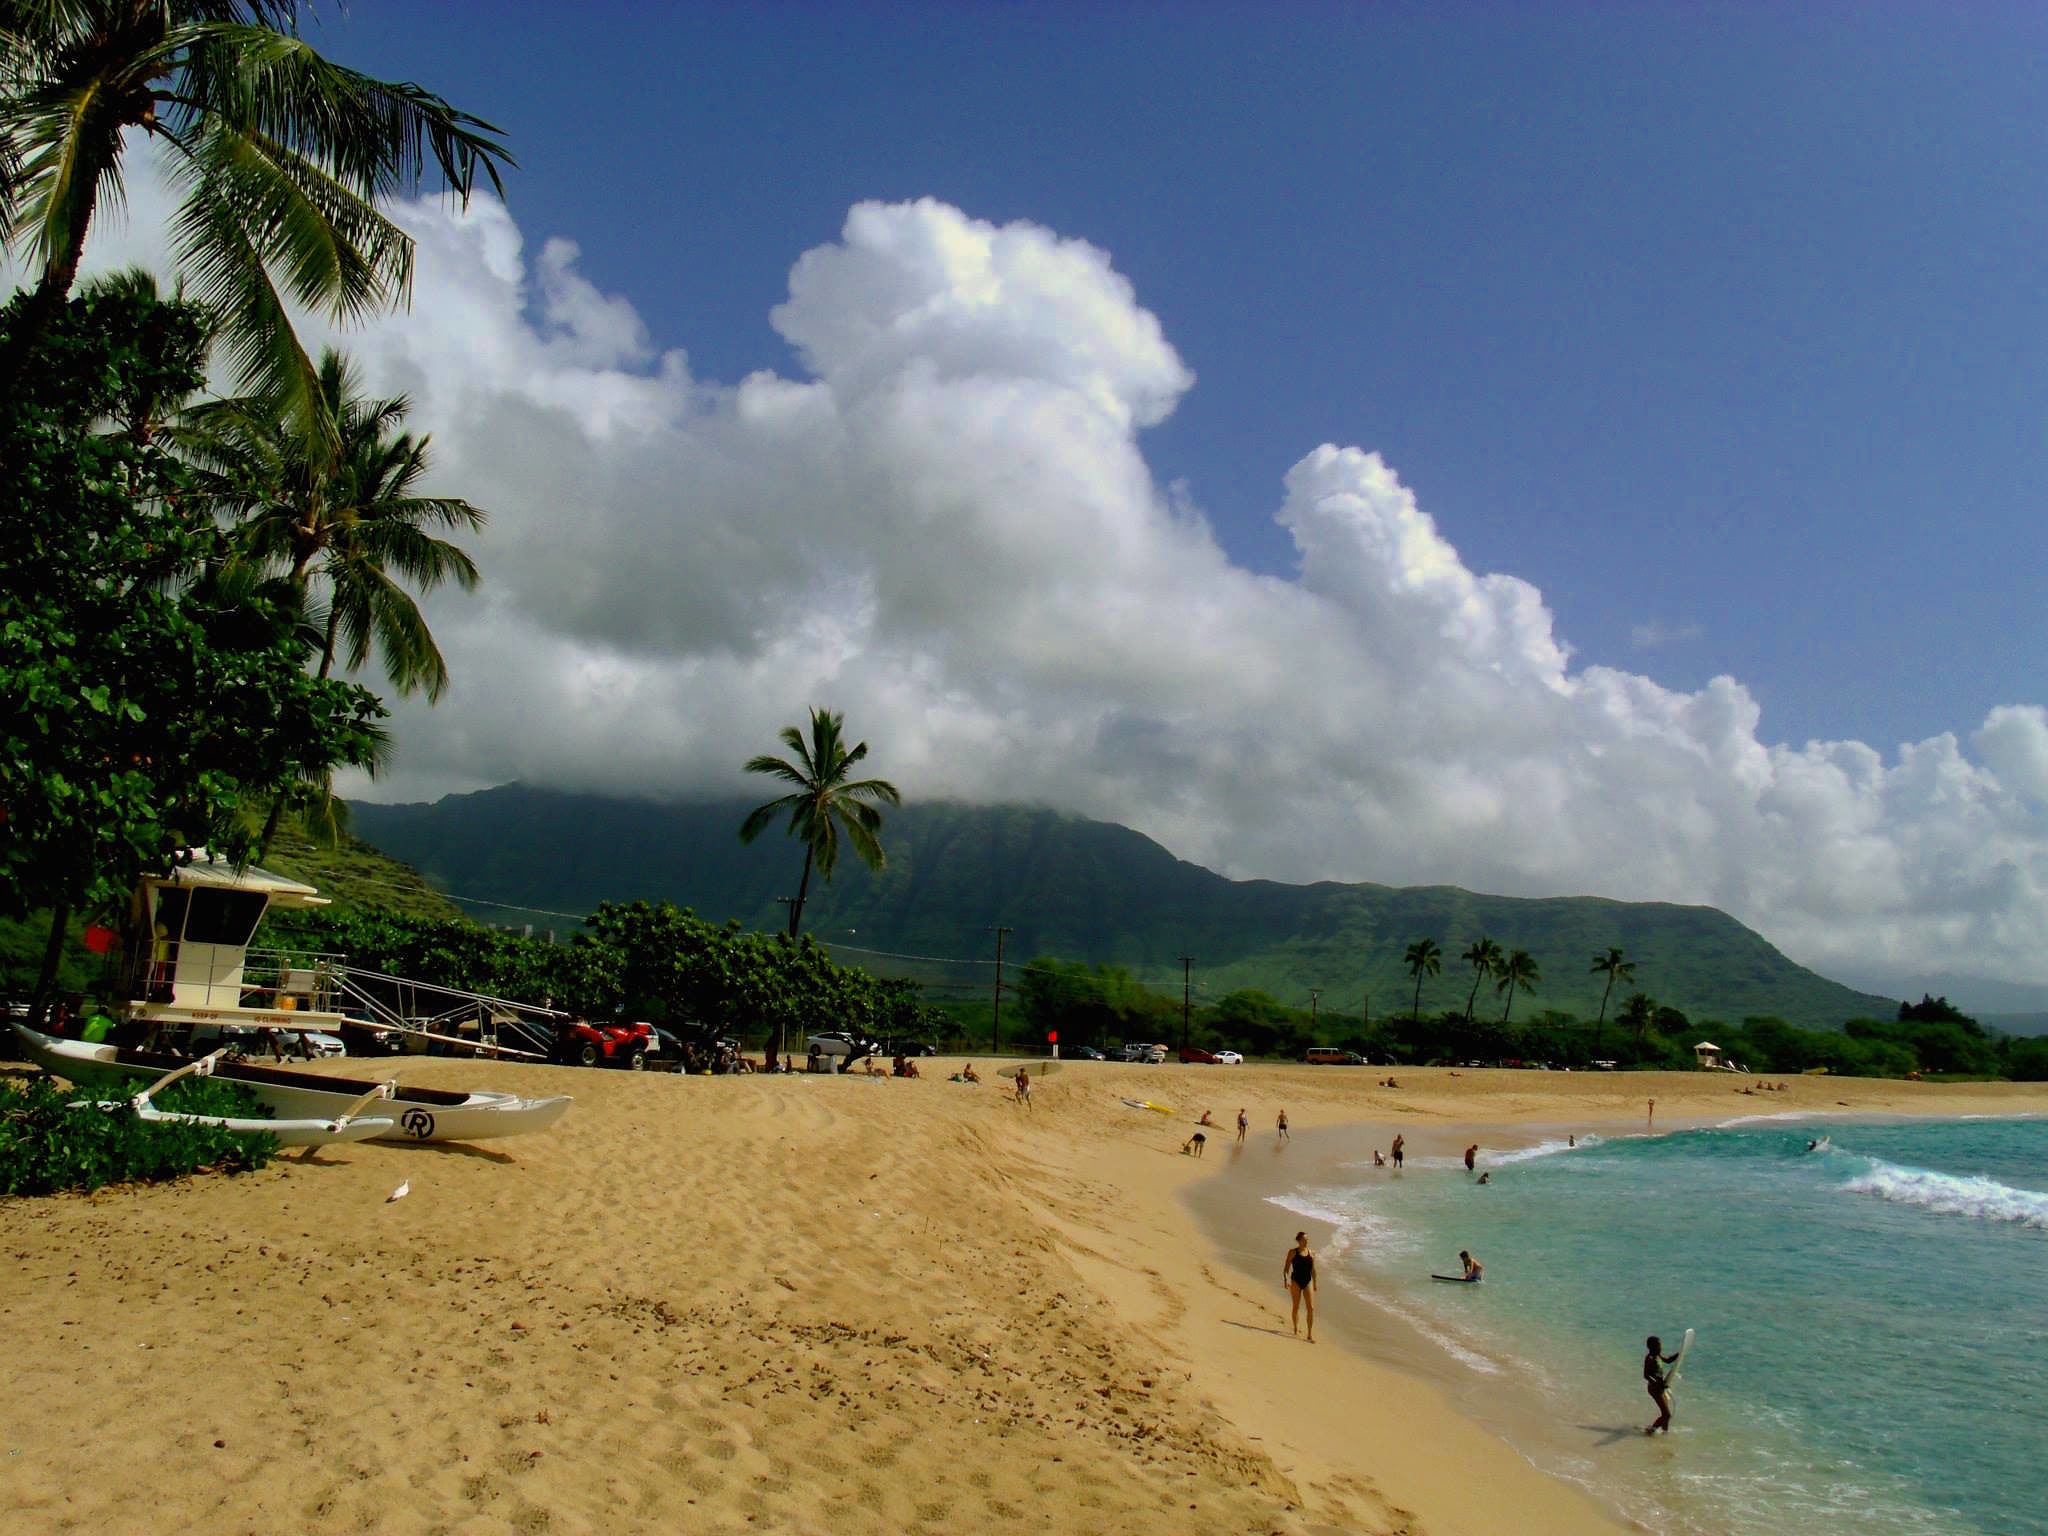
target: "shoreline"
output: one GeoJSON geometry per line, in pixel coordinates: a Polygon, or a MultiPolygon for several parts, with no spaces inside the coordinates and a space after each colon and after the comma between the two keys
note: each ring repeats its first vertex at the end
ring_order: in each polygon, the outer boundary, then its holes
{"type": "MultiPolygon", "coordinates": [[[[1228,1130],[1201,1160],[1178,1154],[1202,1107],[1227,1124],[1242,1101],[1254,1119],[1246,1156],[1288,1169],[1307,1161],[1317,1127],[1401,1124],[1421,1151],[1474,1124],[1505,1138],[1539,1124],[1621,1122],[1653,1091],[1665,1115],[1727,1118],[1726,1088],[1692,1075],[1467,1074],[1401,1069],[1399,1091],[1375,1087],[1368,1070],[1033,1062],[1033,1107],[944,1079],[683,1077],[415,1057],[394,1063],[409,1083],[575,1096],[569,1115],[543,1135],[467,1148],[372,1143],[284,1155],[266,1170],[0,1205],[0,1246],[11,1258],[0,1321],[15,1342],[0,1434],[23,1530],[64,1534],[120,1529],[133,1519],[126,1491],[147,1478],[155,1519],[200,1529],[346,1527],[424,1535],[1115,1530],[1136,1536],[1319,1531],[1606,1536],[1629,1528],[1584,1491],[1541,1471],[1431,1383],[1342,1347],[1287,1337],[1286,1296],[1217,1248],[1183,1197],[1228,1162],[1228,1130]],[[1305,1134],[1301,1156],[1267,1150],[1282,1105],[1305,1134]],[[1124,1107],[1123,1096],[1177,1106],[1170,1116],[1124,1107]]],[[[1917,1085],[1796,1082],[1782,1110],[2048,1111],[2048,1084],[1923,1091],[1917,1085]]],[[[1276,1269],[1291,1217],[1252,1241],[1276,1269]]]]}
{"type": "MultiPolygon", "coordinates": [[[[1820,1121],[1865,1124],[2041,1118],[2048,1109],[2016,1105],[1986,1112],[1975,1097],[1907,1107],[1889,1103],[1811,1105],[1766,1113],[1700,1114],[1696,1094],[1686,1093],[1687,1113],[1660,1114],[1656,1129],[1618,1106],[1601,1107],[1568,1119],[1543,1120],[1516,1113],[1507,1118],[1416,1121],[1385,1116],[1304,1122],[1301,1143],[1285,1161],[1249,1156],[1241,1169],[1234,1160],[1189,1184],[1180,1195],[1214,1255],[1254,1288],[1276,1267],[1235,1239],[1248,1228],[1277,1229],[1300,1222],[1336,1271],[1340,1217],[1315,1210],[1311,1188],[1322,1182],[1347,1183],[1385,1171],[1368,1164],[1373,1146],[1384,1151],[1396,1130],[1410,1141],[1409,1174],[1460,1176],[1460,1154],[1469,1141],[1483,1141],[1480,1168],[1493,1156],[1592,1134],[1608,1141],[1758,1123],[1820,1121]]],[[[1392,1374],[1448,1412],[1464,1417],[1553,1484],[1591,1500],[1613,1529],[1650,1529],[1603,1493],[1598,1483],[1543,1464],[1545,1460],[1585,1460],[1589,1450],[1564,1434],[1545,1392],[1474,1356],[1406,1311],[1382,1302],[1357,1284],[1343,1283],[1339,1307],[1318,1307],[1318,1329],[1376,1372],[1392,1374]]],[[[2004,1098],[1997,1089],[2018,1087],[2026,1100],[2027,1085],[1994,1084],[1986,1097],[2004,1098]]],[[[1522,1530],[1547,1528],[1518,1509],[1522,1530]]]]}

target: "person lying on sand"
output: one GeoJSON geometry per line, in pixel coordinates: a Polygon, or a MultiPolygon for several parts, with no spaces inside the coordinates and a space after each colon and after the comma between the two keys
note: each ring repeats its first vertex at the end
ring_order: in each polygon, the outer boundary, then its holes
{"type": "Polygon", "coordinates": [[[1206,1143],[1206,1135],[1203,1131],[1197,1130],[1191,1136],[1181,1149],[1183,1155],[1192,1155],[1199,1158],[1204,1154],[1206,1143]]]}
{"type": "Polygon", "coordinates": [[[1313,1342],[1314,1299],[1316,1287],[1316,1261],[1305,1232],[1297,1232],[1293,1246],[1283,1257],[1283,1279],[1292,1301],[1292,1331],[1299,1335],[1301,1313],[1304,1303],[1307,1308],[1308,1342],[1313,1342]]]}

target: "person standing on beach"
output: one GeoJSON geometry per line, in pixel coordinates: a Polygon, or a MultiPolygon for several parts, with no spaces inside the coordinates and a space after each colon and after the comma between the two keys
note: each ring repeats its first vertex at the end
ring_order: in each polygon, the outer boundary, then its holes
{"type": "Polygon", "coordinates": [[[1245,1107],[1241,1107],[1237,1116],[1237,1142],[1242,1143],[1246,1138],[1248,1130],[1248,1117],[1245,1107]]]}
{"type": "Polygon", "coordinates": [[[1291,1140],[1286,1112],[1283,1107],[1278,1113],[1276,1125],[1278,1138],[1284,1140],[1291,1140]]]}
{"type": "Polygon", "coordinates": [[[1672,1408],[1668,1378],[1663,1367],[1679,1358],[1677,1354],[1663,1354],[1659,1336],[1649,1336],[1646,1341],[1646,1354],[1643,1366],[1643,1373],[1649,1395],[1660,1410],[1658,1419],[1645,1429],[1645,1435],[1653,1435],[1661,1431],[1668,1434],[1672,1416],[1672,1408]]]}
{"type": "Polygon", "coordinates": [[[1020,1066],[1015,1076],[1015,1097],[1017,1102],[1027,1108],[1031,1106],[1031,1083],[1027,1068],[1020,1066]]]}
{"type": "Polygon", "coordinates": [[[1397,1134],[1393,1139],[1391,1146],[1391,1155],[1394,1167],[1399,1171],[1403,1165],[1405,1140],[1404,1136],[1397,1134]]]}
{"type": "Polygon", "coordinates": [[[1648,1098],[1648,1111],[1646,1123],[1646,1127],[1653,1127],[1654,1123],[1654,1114],[1655,1102],[1654,1097],[1648,1098]]]}
{"type": "Polygon", "coordinates": [[[1475,1169],[1476,1154],[1479,1149],[1478,1143],[1468,1145],[1464,1153],[1464,1162],[1468,1172],[1475,1169]]]}
{"type": "Polygon", "coordinates": [[[1294,1333],[1299,1334],[1302,1308],[1307,1305],[1307,1342],[1313,1342],[1314,1300],[1316,1285],[1316,1260],[1309,1247],[1306,1231],[1296,1233],[1294,1244],[1283,1257],[1283,1278],[1292,1302],[1291,1326],[1294,1333]]]}

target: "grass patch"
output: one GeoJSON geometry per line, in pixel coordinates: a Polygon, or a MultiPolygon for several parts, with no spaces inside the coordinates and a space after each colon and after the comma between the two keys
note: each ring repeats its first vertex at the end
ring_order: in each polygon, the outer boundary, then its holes
{"type": "MultiPolygon", "coordinates": [[[[82,1092],[46,1077],[20,1082],[0,1082],[0,1195],[46,1195],[68,1190],[90,1191],[124,1182],[166,1180],[208,1170],[236,1173],[264,1167],[279,1149],[276,1137],[263,1133],[237,1133],[204,1126],[144,1122],[125,1107],[111,1111],[72,1105],[82,1092]]],[[[163,1110],[209,1115],[265,1118],[269,1114],[244,1090],[228,1083],[199,1080],[174,1084],[153,1100],[163,1110]]]]}

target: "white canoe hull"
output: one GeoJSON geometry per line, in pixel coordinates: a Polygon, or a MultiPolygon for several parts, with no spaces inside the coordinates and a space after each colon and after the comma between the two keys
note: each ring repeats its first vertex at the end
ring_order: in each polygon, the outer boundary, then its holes
{"type": "Polygon", "coordinates": [[[151,1103],[124,1100],[99,1102],[81,1101],[76,1107],[90,1107],[109,1112],[133,1111],[144,1122],[198,1126],[242,1134],[266,1134],[274,1137],[282,1148],[321,1146],[358,1142],[383,1136],[394,1129],[396,1122],[388,1117],[355,1119],[351,1121],[267,1119],[195,1114],[159,1110],[151,1103]]]}
{"type": "MultiPolygon", "coordinates": [[[[367,1139],[406,1141],[475,1141],[538,1132],[560,1120],[572,1101],[567,1095],[532,1099],[487,1090],[465,1093],[400,1086],[389,1098],[364,1107],[361,1100],[377,1083],[241,1062],[220,1062],[209,1075],[245,1088],[284,1122],[334,1122],[353,1111],[380,1128],[367,1139]]],[[[103,1044],[43,1035],[16,1022],[11,1028],[29,1059],[67,1081],[139,1083],[144,1086],[184,1064],[175,1058],[103,1044]]],[[[253,1122],[273,1134],[276,1122],[253,1122]]]]}

